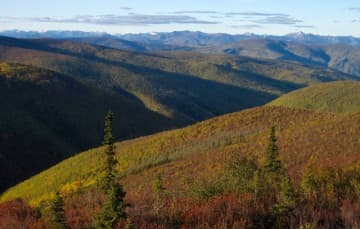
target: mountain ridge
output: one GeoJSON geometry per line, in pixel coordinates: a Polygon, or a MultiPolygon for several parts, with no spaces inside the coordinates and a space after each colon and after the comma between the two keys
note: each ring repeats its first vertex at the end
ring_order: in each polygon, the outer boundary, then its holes
{"type": "MultiPolygon", "coordinates": [[[[162,37],[183,36],[181,35],[204,37],[217,37],[221,40],[219,37],[223,36],[222,40],[225,40],[228,44],[233,42],[247,39],[262,39],[266,38],[278,40],[291,41],[297,41],[301,43],[314,44],[319,44],[340,43],[358,46],[360,45],[360,38],[352,36],[343,36],[320,35],[301,32],[293,33],[282,35],[252,34],[254,33],[233,34],[219,33],[206,33],[198,31],[184,31],[164,32],[128,34],[111,34],[103,32],[66,31],[56,30],[43,32],[33,31],[12,30],[2,31],[1,30],[0,35],[8,36],[18,38],[54,38],[61,39],[76,38],[99,37],[116,37],[128,40],[158,40],[162,37]]],[[[224,45],[224,41],[220,43],[224,45]]]]}
{"type": "MultiPolygon", "coordinates": [[[[168,33],[154,33],[134,34],[116,35],[93,33],[80,32],[74,31],[75,37],[68,36],[59,36],[58,40],[65,39],[70,41],[83,42],[96,45],[124,50],[147,53],[166,51],[171,52],[175,51],[202,52],[212,54],[219,54],[248,56],[255,58],[266,58],[295,61],[305,64],[320,65],[324,67],[329,67],[350,74],[360,77],[360,67],[356,64],[360,59],[360,38],[339,36],[324,36],[302,33],[290,34],[282,36],[247,34],[240,35],[220,34],[210,34],[199,32],[183,31],[179,31],[168,33]],[[254,53],[256,43],[263,48],[254,53]],[[265,42],[267,45],[261,44],[265,42]],[[81,34],[76,36],[77,33],[81,34]]],[[[57,31],[54,36],[52,32],[45,32],[31,38],[56,38],[56,34],[61,33],[61,31],[57,31]]],[[[73,34],[68,31],[64,31],[65,34],[73,34]]],[[[3,35],[11,35],[10,31],[9,34],[3,32],[3,35]]],[[[25,35],[18,37],[28,37],[25,35]]],[[[15,32],[18,33],[23,34],[23,32],[15,32]]]]}

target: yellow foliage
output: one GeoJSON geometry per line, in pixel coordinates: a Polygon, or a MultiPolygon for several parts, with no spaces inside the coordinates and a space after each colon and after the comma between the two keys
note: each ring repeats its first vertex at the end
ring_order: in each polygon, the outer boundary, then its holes
{"type": "Polygon", "coordinates": [[[64,195],[77,192],[83,185],[81,181],[76,181],[68,183],[67,183],[60,188],[60,193],[64,195]]]}

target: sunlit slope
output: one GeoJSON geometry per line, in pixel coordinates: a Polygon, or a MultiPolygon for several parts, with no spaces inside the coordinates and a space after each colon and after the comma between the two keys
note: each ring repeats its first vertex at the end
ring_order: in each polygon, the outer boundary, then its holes
{"type": "Polygon", "coordinates": [[[306,109],[318,111],[331,112],[341,113],[345,114],[349,114],[353,113],[360,112],[360,82],[350,81],[338,81],[340,82],[335,82],[319,84],[314,85],[301,89],[291,92],[269,103],[269,105],[274,106],[282,106],[294,108],[306,109]]]}
{"type": "MultiPolygon", "coordinates": [[[[119,162],[117,169],[128,193],[140,193],[143,188],[148,186],[155,174],[159,173],[163,175],[167,190],[175,195],[182,195],[195,182],[202,177],[215,177],[221,173],[227,155],[232,152],[239,152],[245,155],[257,155],[261,159],[265,149],[270,126],[277,125],[278,135],[282,161],[291,174],[296,177],[306,165],[311,164],[333,166],[342,166],[360,159],[359,151],[360,147],[359,137],[360,133],[360,115],[340,116],[329,113],[315,113],[310,111],[278,107],[259,107],[219,117],[182,129],[165,132],[124,142],[117,143],[117,158],[119,162]]],[[[12,188],[3,194],[1,201],[19,197],[27,198],[33,206],[44,200],[50,199],[55,191],[60,189],[64,193],[74,192],[81,187],[93,187],[99,178],[101,165],[104,158],[100,147],[80,154],[71,158],[12,188]]]]}

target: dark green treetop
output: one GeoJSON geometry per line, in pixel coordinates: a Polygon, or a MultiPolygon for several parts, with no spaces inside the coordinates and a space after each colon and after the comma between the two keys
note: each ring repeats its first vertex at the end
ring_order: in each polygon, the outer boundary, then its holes
{"type": "Polygon", "coordinates": [[[62,197],[59,192],[55,192],[55,197],[51,204],[51,215],[52,227],[55,229],[63,229],[67,228],[66,224],[66,220],[64,208],[64,202],[62,197]]]}

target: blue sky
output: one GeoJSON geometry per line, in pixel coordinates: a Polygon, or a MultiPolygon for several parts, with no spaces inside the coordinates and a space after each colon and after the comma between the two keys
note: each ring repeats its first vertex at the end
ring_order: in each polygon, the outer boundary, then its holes
{"type": "Polygon", "coordinates": [[[0,22],[0,30],[9,30],[13,29],[42,31],[49,30],[76,30],[115,33],[164,32],[179,30],[187,30],[208,32],[212,33],[221,32],[234,34],[239,33],[276,34],[284,34],[302,31],[309,33],[328,35],[351,35],[360,37],[360,0],[354,0],[221,0],[183,0],[179,1],[171,0],[128,0],[63,0],[59,1],[39,0],[0,0],[1,11],[0,22]]]}

